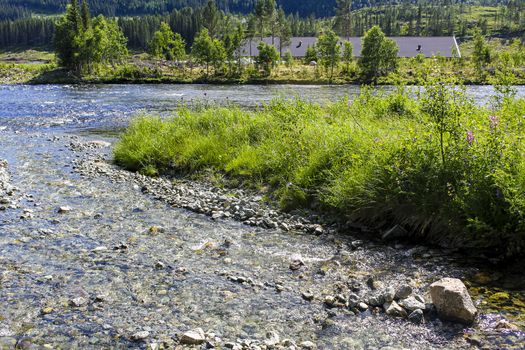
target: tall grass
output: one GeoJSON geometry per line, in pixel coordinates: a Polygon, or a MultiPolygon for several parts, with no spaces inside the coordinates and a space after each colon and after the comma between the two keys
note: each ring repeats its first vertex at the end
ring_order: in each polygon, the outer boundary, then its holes
{"type": "Polygon", "coordinates": [[[373,93],[366,89],[352,102],[346,99],[324,106],[301,101],[275,100],[259,110],[247,111],[232,107],[207,108],[196,111],[183,109],[173,118],[141,117],[133,121],[116,146],[114,155],[117,163],[130,170],[153,175],[177,172],[194,174],[209,170],[222,173],[245,184],[265,184],[284,210],[311,206],[340,216],[342,220],[358,220],[368,223],[388,222],[403,225],[413,237],[452,246],[486,248],[505,256],[519,256],[525,247],[525,163],[524,155],[525,101],[501,96],[492,107],[481,107],[465,96],[461,88],[437,84],[427,88],[418,99],[412,98],[401,88],[393,94],[373,93]]]}

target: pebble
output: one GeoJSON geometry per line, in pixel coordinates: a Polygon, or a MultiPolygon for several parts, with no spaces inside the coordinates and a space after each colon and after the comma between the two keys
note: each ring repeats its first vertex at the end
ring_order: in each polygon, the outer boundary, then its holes
{"type": "Polygon", "coordinates": [[[309,341],[304,341],[299,344],[299,346],[303,349],[308,350],[312,350],[316,348],[315,344],[313,342],[309,341]]]}
{"type": "Polygon", "coordinates": [[[301,267],[305,266],[304,262],[303,261],[299,259],[296,259],[292,261],[289,267],[291,269],[289,270],[295,271],[301,269],[301,267]]]}
{"type": "Polygon", "coordinates": [[[302,293],[302,298],[307,301],[312,301],[314,299],[314,295],[311,292],[307,291],[302,293]]]}
{"type": "Polygon", "coordinates": [[[180,343],[186,345],[198,345],[203,344],[206,340],[204,331],[200,328],[196,328],[196,329],[188,331],[183,334],[180,339],[180,343]]]}
{"type": "Polygon", "coordinates": [[[149,337],[150,335],[151,334],[147,331],[141,331],[134,333],[131,337],[131,339],[135,341],[140,341],[145,339],[149,337]]]}
{"type": "Polygon", "coordinates": [[[82,297],[78,297],[70,300],[70,303],[72,306],[79,307],[86,305],[88,302],[88,300],[86,298],[82,297]]]}
{"type": "Polygon", "coordinates": [[[60,208],[59,206],[58,212],[59,214],[63,214],[68,213],[72,211],[72,208],[68,206],[61,206],[60,208]]]}
{"type": "Polygon", "coordinates": [[[368,310],[369,306],[365,303],[364,302],[360,302],[358,305],[358,307],[361,311],[365,311],[368,310]]]}
{"type": "Polygon", "coordinates": [[[105,246],[100,246],[98,247],[97,247],[93,249],[92,250],[93,253],[98,253],[107,251],[109,249],[105,246]]]}

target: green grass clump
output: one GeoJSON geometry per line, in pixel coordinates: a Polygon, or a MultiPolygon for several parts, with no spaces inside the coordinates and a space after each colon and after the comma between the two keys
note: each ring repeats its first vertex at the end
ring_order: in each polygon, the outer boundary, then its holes
{"type": "Polygon", "coordinates": [[[485,248],[505,256],[519,256],[525,247],[525,165],[523,136],[525,127],[525,101],[502,95],[494,100],[491,107],[481,107],[465,96],[461,88],[436,84],[419,93],[419,98],[413,98],[401,88],[392,94],[374,93],[366,89],[352,102],[347,99],[324,106],[301,101],[275,100],[259,110],[247,111],[234,107],[203,108],[198,110],[181,109],[173,118],[143,117],[135,119],[115,147],[115,161],[127,169],[152,175],[173,173],[202,174],[211,170],[246,184],[265,184],[284,210],[314,206],[320,210],[338,215],[343,220],[358,220],[368,223],[386,222],[401,224],[416,238],[451,246],[485,248]]]}

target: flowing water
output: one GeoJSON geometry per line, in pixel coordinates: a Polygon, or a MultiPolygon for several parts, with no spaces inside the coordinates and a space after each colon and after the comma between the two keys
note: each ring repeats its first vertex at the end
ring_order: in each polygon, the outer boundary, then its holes
{"type": "MultiPolygon", "coordinates": [[[[523,314],[513,308],[494,308],[487,298],[496,291],[506,293],[509,305],[523,303],[523,278],[465,261],[439,249],[361,242],[347,234],[314,235],[248,227],[232,220],[213,221],[208,217],[172,207],[143,193],[136,184],[107,177],[84,177],[74,170],[74,162],[95,156],[110,160],[112,149],[105,147],[83,151],[71,146],[94,140],[114,142],[118,131],[134,116],[143,113],[168,114],[182,104],[237,104],[243,107],[252,108],[274,97],[298,97],[323,102],[358,93],[358,87],[299,86],[124,85],[98,86],[0,86],[0,158],[8,161],[12,185],[18,187],[16,204],[0,213],[0,348],[56,349],[153,348],[174,346],[181,333],[198,326],[220,338],[222,342],[242,339],[265,340],[271,331],[296,342],[311,341],[320,349],[399,349],[468,348],[474,344],[490,349],[525,347],[525,334],[493,326],[505,316],[523,328],[523,314]],[[356,284],[366,288],[366,280],[371,276],[387,285],[410,284],[423,295],[430,283],[442,277],[456,277],[472,281],[471,287],[477,304],[483,311],[474,327],[467,328],[430,319],[422,326],[367,311],[357,315],[342,309],[327,309],[323,303],[324,296],[345,293],[356,284]],[[290,270],[290,263],[299,257],[306,265],[298,271],[290,270]],[[148,331],[148,336],[138,342],[132,335],[139,331],[148,331]],[[305,301],[301,294],[306,291],[313,293],[314,301],[305,301]],[[67,206],[72,209],[60,214],[58,208],[67,206]],[[498,280],[498,290],[491,284],[498,280]]],[[[486,101],[493,91],[491,87],[469,87],[467,92],[479,100],[486,101]]],[[[525,88],[520,88],[518,93],[525,96],[525,88]]]]}

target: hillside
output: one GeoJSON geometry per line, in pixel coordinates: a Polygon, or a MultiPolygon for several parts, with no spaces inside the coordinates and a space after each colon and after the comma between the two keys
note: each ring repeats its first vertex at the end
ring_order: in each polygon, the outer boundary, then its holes
{"type": "MultiPolygon", "coordinates": [[[[93,13],[113,16],[159,14],[188,6],[195,7],[202,5],[208,0],[89,0],[88,2],[93,13]]],[[[62,12],[69,0],[0,0],[0,19],[15,19],[27,16],[31,13],[39,13],[50,14],[62,12]]],[[[303,17],[313,15],[317,17],[325,17],[334,15],[334,8],[337,0],[277,0],[277,4],[290,14],[298,14],[303,17]]],[[[477,5],[503,5],[517,0],[430,0],[424,1],[410,0],[406,1],[400,0],[354,0],[351,5],[354,10],[367,7],[386,5],[398,5],[404,3],[418,4],[420,3],[438,5],[462,4],[477,5]]],[[[232,12],[247,13],[251,11],[257,0],[216,0],[218,6],[225,11],[232,12]]]]}

